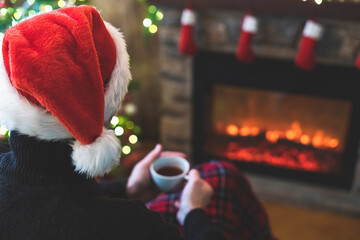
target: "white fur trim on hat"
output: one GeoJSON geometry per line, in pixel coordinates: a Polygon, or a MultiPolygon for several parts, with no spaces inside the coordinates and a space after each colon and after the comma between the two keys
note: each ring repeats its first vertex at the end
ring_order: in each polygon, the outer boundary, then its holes
{"type": "Polygon", "coordinates": [[[93,143],[85,145],[76,140],[73,145],[73,151],[72,155],[73,163],[77,169],[74,169],[80,173],[85,174],[89,177],[101,176],[110,171],[112,167],[118,164],[120,158],[121,148],[120,142],[117,138],[112,130],[108,130],[104,128],[102,133],[93,143]]]}
{"type": "Polygon", "coordinates": [[[196,14],[193,10],[189,9],[185,9],[182,14],[181,20],[181,24],[184,25],[194,25],[196,20],[196,14]]]}
{"type": "Polygon", "coordinates": [[[258,29],[258,23],[257,19],[253,16],[248,15],[246,16],[245,16],[243,21],[242,28],[243,31],[252,33],[256,33],[258,29]]]}
{"type": "Polygon", "coordinates": [[[315,22],[311,20],[308,20],[306,23],[306,24],[303,31],[303,35],[307,37],[311,38],[315,40],[319,40],[322,36],[323,31],[323,27],[318,23],[315,22]]]}
{"type": "Polygon", "coordinates": [[[105,108],[104,121],[109,121],[113,117],[120,106],[123,99],[127,91],[127,87],[131,79],[131,74],[129,64],[129,56],[126,49],[126,44],[122,33],[117,29],[109,23],[104,21],[105,25],[113,40],[115,44],[116,48],[116,61],[115,66],[110,78],[110,81],[105,91],[105,108]]]}

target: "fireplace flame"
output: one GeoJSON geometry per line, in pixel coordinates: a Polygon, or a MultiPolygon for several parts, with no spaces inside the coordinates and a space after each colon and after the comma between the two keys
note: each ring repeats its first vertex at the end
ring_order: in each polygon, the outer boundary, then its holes
{"type": "Polygon", "coordinates": [[[240,128],[239,133],[239,135],[244,136],[249,136],[251,133],[251,129],[250,128],[245,126],[245,127],[240,128]]]}
{"type": "Polygon", "coordinates": [[[311,140],[309,136],[307,135],[302,135],[300,139],[300,142],[304,145],[309,145],[311,142],[311,140]]]}
{"type": "Polygon", "coordinates": [[[234,136],[236,136],[238,134],[239,130],[239,129],[236,125],[232,124],[230,125],[228,125],[226,129],[226,131],[229,135],[234,136]]]}
{"type": "Polygon", "coordinates": [[[260,131],[260,128],[256,127],[252,127],[251,130],[250,134],[253,136],[255,136],[259,135],[260,131]]]}
{"type": "Polygon", "coordinates": [[[278,131],[267,131],[265,137],[266,135],[266,138],[269,142],[274,143],[276,143],[279,139],[280,135],[278,131]]]}
{"type": "Polygon", "coordinates": [[[339,145],[339,141],[335,138],[334,138],[330,140],[329,145],[331,148],[335,148],[339,145]]]}
{"type": "Polygon", "coordinates": [[[223,133],[224,126],[226,126],[225,131],[226,134],[232,136],[243,136],[241,137],[253,136],[255,137],[261,134],[265,134],[266,140],[271,143],[277,143],[280,139],[284,139],[290,141],[302,144],[303,145],[311,145],[316,148],[330,148],[335,149],[340,146],[339,139],[330,136],[326,136],[325,132],[321,130],[316,130],[314,134],[304,134],[301,125],[298,121],[294,121],[289,129],[283,130],[266,130],[262,129],[258,126],[251,126],[249,125],[239,126],[235,124],[231,124],[227,125],[221,122],[217,123],[216,128],[217,132],[221,134],[223,133]]]}

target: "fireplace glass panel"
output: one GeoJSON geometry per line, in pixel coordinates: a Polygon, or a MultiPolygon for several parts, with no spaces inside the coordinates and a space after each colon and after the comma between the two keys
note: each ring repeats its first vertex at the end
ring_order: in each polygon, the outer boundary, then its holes
{"type": "Polygon", "coordinates": [[[301,171],[331,174],[339,174],[342,170],[342,160],[346,143],[349,119],[351,115],[352,105],[350,100],[337,99],[267,90],[214,84],[211,90],[208,106],[205,111],[205,119],[209,119],[205,128],[205,137],[204,152],[215,157],[235,161],[253,163],[301,171]]]}

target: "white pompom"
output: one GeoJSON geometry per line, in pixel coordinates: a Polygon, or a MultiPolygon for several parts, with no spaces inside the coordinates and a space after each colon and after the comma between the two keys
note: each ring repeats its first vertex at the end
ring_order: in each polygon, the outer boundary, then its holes
{"type": "Polygon", "coordinates": [[[76,140],[73,145],[73,151],[72,155],[73,163],[76,168],[75,170],[80,173],[85,174],[89,177],[94,177],[101,176],[109,172],[111,168],[119,163],[121,151],[121,146],[120,142],[112,130],[108,130],[104,128],[102,133],[93,143],[86,145],[82,144],[76,140]]]}

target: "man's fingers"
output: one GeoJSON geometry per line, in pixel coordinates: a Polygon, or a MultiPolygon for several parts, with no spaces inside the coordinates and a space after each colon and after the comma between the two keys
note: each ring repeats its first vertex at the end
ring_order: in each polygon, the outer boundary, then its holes
{"type": "Polygon", "coordinates": [[[190,180],[198,178],[200,178],[200,174],[198,170],[194,169],[193,169],[189,172],[189,176],[190,180]]]}
{"type": "Polygon", "coordinates": [[[176,208],[180,208],[180,201],[178,200],[177,201],[176,200],[174,204],[176,208]]]}
{"type": "Polygon", "coordinates": [[[161,144],[157,144],[155,147],[144,159],[146,162],[150,162],[150,163],[156,160],[160,155],[162,151],[162,146],[161,144]]]}
{"type": "Polygon", "coordinates": [[[185,154],[181,152],[165,151],[166,152],[162,152],[160,156],[162,157],[171,156],[176,156],[181,157],[186,159],[187,158],[186,154],[185,154]]]}

